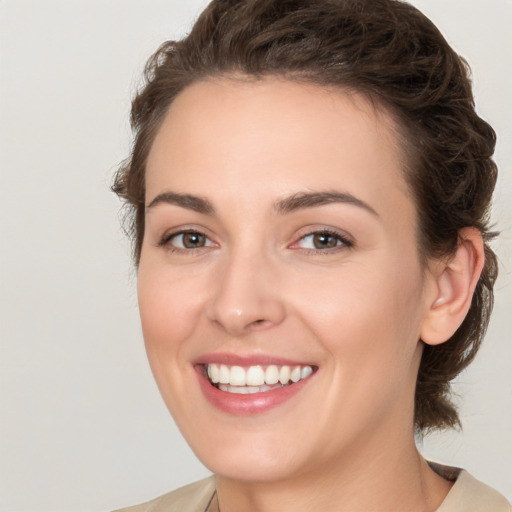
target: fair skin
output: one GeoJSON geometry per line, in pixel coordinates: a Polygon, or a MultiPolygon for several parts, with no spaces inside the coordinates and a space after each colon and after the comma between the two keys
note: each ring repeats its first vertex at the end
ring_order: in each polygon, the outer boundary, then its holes
{"type": "Polygon", "coordinates": [[[323,511],[434,511],[448,493],[451,484],[435,474],[416,451],[413,427],[414,387],[424,341],[432,344],[444,342],[463,320],[483,261],[479,234],[467,229],[455,257],[423,267],[417,249],[415,205],[402,174],[402,157],[391,118],[382,110],[376,110],[362,96],[267,77],[259,82],[219,79],[200,82],[188,87],[174,101],[154,141],[147,164],[146,189],[146,224],[138,276],[139,305],[148,357],[163,398],[193,451],[217,476],[217,490],[221,512],[307,511],[313,507],[323,511]],[[267,391],[258,388],[245,396],[218,389],[205,376],[209,364],[243,367],[311,367],[312,373],[299,382],[267,391]]]}

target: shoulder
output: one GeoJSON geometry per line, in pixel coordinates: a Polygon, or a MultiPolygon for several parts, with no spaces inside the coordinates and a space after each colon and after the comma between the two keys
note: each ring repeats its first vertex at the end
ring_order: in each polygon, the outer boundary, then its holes
{"type": "Polygon", "coordinates": [[[198,481],[175,490],[148,502],[115,511],[116,512],[204,512],[208,506],[214,494],[215,488],[215,479],[214,476],[198,481]]]}
{"type": "Polygon", "coordinates": [[[476,479],[471,474],[464,470],[456,470],[453,468],[446,469],[456,471],[458,474],[452,488],[441,505],[436,512],[512,512],[512,508],[509,502],[499,493],[490,487],[476,479]]]}

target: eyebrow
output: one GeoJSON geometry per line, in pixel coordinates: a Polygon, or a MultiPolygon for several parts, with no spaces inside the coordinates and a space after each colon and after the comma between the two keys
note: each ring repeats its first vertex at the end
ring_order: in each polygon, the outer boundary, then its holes
{"type": "Polygon", "coordinates": [[[165,192],[156,196],[146,207],[146,211],[151,209],[160,204],[171,204],[203,214],[209,215],[213,215],[215,211],[214,207],[208,199],[202,197],[189,194],[184,194],[173,192],[165,192]]]}
{"type": "Polygon", "coordinates": [[[286,214],[297,210],[315,207],[333,203],[341,203],[350,204],[361,208],[369,212],[375,216],[379,217],[379,214],[368,204],[351,194],[334,191],[327,191],[323,192],[303,192],[295,194],[287,198],[282,199],[275,204],[275,209],[278,214],[286,214]]]}
{"type": "MultiPolygon", "coordinates": [[[[363,209],[378,217],[380,216],[372,207],[360,199],[351,194],[334,191],[323,191],[321,192],[300,192],[280,200],[274,204],[274,209],[277,213],[282,215],[303,209],[312,208],[333,203],[341,203],[354,205],[363,209]]],[[[174,205],[200,213],[200,214],[211,215],[215,215],[215,208],[209,200],[203,197],[193,195],[167,191],[156,196],[146,207],[146,212],[160,204],[169,204],[174,205]]]]}

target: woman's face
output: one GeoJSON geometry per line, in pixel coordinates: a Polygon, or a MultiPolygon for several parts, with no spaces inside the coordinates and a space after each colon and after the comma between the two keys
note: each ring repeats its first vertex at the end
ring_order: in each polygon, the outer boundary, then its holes
{"type": "Polygon", "coordinates": [[[138,293],[144,337],[152,370],[164,399],[186,439],[201,460],[214,472],[231,478],[262,481],[279,480],[365,456],[379,457],[412,437],[414,388],[421,351],[418,341],[422,322],[431,303],[431,279],[421,266],[416,243],[416,211],[402,174],[401,154],[389,115],[373,108],[362,96],[269,78],[258,82],[211,80],[191,85],[175,100],[153,144],[147,165],[146,227],[138,276],[138,293]]]}

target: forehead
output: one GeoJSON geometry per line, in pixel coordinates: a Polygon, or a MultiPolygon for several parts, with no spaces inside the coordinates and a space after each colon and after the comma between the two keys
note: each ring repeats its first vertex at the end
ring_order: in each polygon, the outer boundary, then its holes
{"type": "Polygon", "coordinates": [[[215,194],[221,201],[245,190],[246,201],[254,198],[258,204],[270,194],[277,196],[304,190],[322,190],[342,189],[377,205],[385,200],[409,200],[408,188],[403,175],[403,152],[398,142],[397,131],[393,118],[382,108],[377,107],[362,94],[273,78],[252,81],[226,78],[198,82],[185,89],[173,102],[155,139],[149,155],[146,175],[147,201],[166,188],[179,192],[192,192],[203,195],[215,194]]]}

